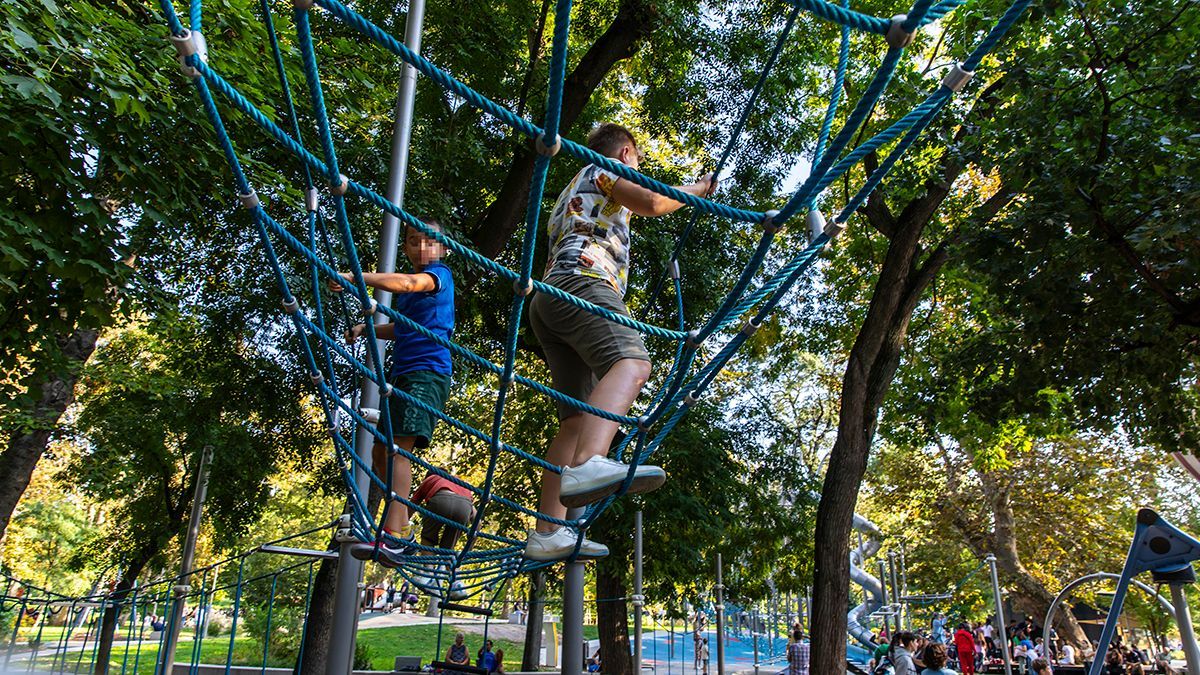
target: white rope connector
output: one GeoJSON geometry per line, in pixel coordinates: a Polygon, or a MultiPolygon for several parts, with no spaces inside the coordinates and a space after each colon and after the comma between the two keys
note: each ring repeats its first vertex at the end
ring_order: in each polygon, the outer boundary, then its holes
{"type": "Polygon", "coordinates": [[[516,380],[516,373],[509,373],[507,376],[502,375],[500,379],[500,383],[503,388],[510,388],[515,384],[516,380]]]}
{"type": "Polygon", "coordinates": [[[514,280],[513,284],[514,292],[516,295],[524,297],[530,295],[533,291],[533,280],[531,278],[526,280],[524,284],[521,283],[520,279],[514,280]]]}
{"type": "Polygon", "coordinates": [[[169,39],[177,50],[181,71],[186,77],[193,78],[199,77],[199,72],[187,63],[187,57],[197,55],[200,61],[207,63],[208,59],[206,40],[201,33],[186,29],[179,35],[170,34],[169,39]]]}
{"type": "Polygon", "coordinates": [[[187,584],[179,584],[173,586],[173,591],[177,596],[186,595],[191,591],[191,586],[187,584]]]}
{"type": "Polygon", "coordinates": [[[238,197],[243,207],[248,210],[252,210],[261,204],[256,192],[252,189],[248,194],[239,194],[238,197]]]}
{"type": "Polygon", "coordinates": [[[369,424],[377,424],[380,417],[380,410],[376,408],[363,407],[359,409],[359,413],[369,424]]]}
{"type": "Polygon", "coordinates": [[[683,404],[688,407],[693,405],[698,402],[699,394],[694,390],[685,395],[683,400],[683,404]]]}
{"type": "Polygon", "coordinates": [[[696,349],[702,344],[702,340],[699,336],[699,331],[694,329],[688,332],[685,342],[685,347],[689,349],[696,349]]]}
{"type": "Polygon", "coordinates": [[[813,241],[824,231],[826,224],[826,219],[820,211],[815,209],[808,212],[806,218],[806,222],[809,235],[809,243],[813,241]]]}
{"type": "Polygon", "coordinates": [[[650,421],[649,416],[645,415],[641,415],[637,420],[637,428],[639,432],[645,432],[649,431],[650,425],[650,421]]]}
{"type": "Polygon", "coordinates": [[[289,299],[283,301],[282,304],[284,311],[289,314],[293,314],[298,310],[299,306],[297,298],[296,299],[294,296],[289,299]]]}
{"type": "Polygon", "coordinates": [[[636,607],[640,607],[644,606],[645,600],[645,596],[643,595],[633,594],[629,596],[632,604],[636,607]]]}
{"type": "Polygon", "coordinates": [[[339,182],[336,184],[331,184],[331,192],[335,195],[341,196],[346,194],[348,190],[349,179],[343,174],[339,174],[339,182]]]}
{"type": "Polygon", "coordinates": [[[769,210],[764,213],[764,217],[761,223],[765,232],[772,235],[778,232],[783,226],[775,221],[780,213],[778,210],[769,210]]]}
{"type": "Polygon", "coordinates": [[[892,17],[890,26],[886,35],[886,40],[890,48],[894,49],[898,49],[906,47],[912,43],[915,34],[904,29],[903,24],[908,18],[906,14],[899,14],[892,17]]]}
{"type": "Polygon", "coordinates": [[[314,385],[318,387],[325,381],[323,374],[319,372],[309,375],[314,385]]]}
{"type": "Polygon", "coordinates": [[[669,262],[668,269],[669,276],[673,280],[679,280],[681,277],[680,266],[678,260],[674,258],[669,262]]]}
{"type": "Polygon", "coordinates": [[[365,316],[371,316],[375,314],[378,308],[378,303],[372,298],[368,298],[367,304],[363,308],[361,313],[365,316]]]}
{"type": "Polygon", "coordinates": [[[557,154],[562,147],[561,136],[556,136],[554,144],[549,146],[545,145],[545,133],[541,132],[534,140],[534,146],[535,150],[539,155],[551,157],[557,154]]]}
{"type": "Polygon", "coordinates": [[[961,91],[974,75],[974,72],[965,70],[960,64],[954,64],[944,77],[941,85],[953,92],[957,93],[961,91]]]}
{"type": "Polygon", "coordinates": [[[386,383],[380,387],[380,396],[383,398],[390,398],[395,392],[395,388],[391,385],[386,383]]]}
{"type": "Polygon", "coordinates": [[[319,193],[315,187],[311,187],[306,190],[305,195],[305,207],[308,212],[317,212],[319,205],[319,193]]]}

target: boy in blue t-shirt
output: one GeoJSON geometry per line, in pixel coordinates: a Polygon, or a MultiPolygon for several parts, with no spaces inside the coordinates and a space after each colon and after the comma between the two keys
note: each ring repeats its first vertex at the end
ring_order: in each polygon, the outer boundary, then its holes
{"type": "MultiPolygon", "coordinates": [[[[394,292],[393,309],[435,334],[448,340],[454,329],[454,283],[451,271],[441,260],[445,253],[444,245],[415,228],[405,229],[403,247],[414,273],[363,273],[367,286],[394,292]]],[[[449,349],[402,324],[388,323],[375,326],[376,336],[395,341],[389,382],[395,389],[406,392],[434,410],[441,411],[449,394],[452,368],[449,349]]],[[[395,444],[407,451],[429,447],[437,417],[397,394],[386,398],[395,444]]],[[[413,538],[408,509],[399,503],[386,508],[384,531],[396,539],[409,540],[413,538]]],[[[393,457],[390,485],[393,492],[405,499],[410,498],[412,478],[411,463],[402,454],[393,457]]],[[[404,549],[386,542],[379,549],[379,562],[388,566],[399,565],[404,549]]],[[[374,471],[386,481],[387,447],[377,442],[373,448],[374,471]]],[[[351,547],[351,554],[360,559],[373,559],[375,552],[374,543],[360,543],[351,547]]],[[[359,324],[346,333],[350,344],[362,335],[366,324],[359,324]]],[[[441,226],[435,221],[424,222],[441,233],[441,226]]],[[[353,282],[351,273],[342,273],[347,282],[353,282]]],[[[340,291],[341,285],[331,283],[331,290],[340,291]]]]}

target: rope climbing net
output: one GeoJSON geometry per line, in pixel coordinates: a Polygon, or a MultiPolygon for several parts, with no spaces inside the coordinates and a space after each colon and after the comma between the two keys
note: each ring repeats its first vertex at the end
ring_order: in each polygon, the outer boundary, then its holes
{"type": "Polygon", "coordinates": [[[282,299],[283,307],[298,334],[301,357],[313,381],[353,502],[351,529],[357,539],[378,542],[387,537],[353,478],[359,468],[389,497],[389,507],[404,507],[467,533],[459,551],[414,546],[423,554],[400,568],[409,577],[421,563],[442,562],[441,585],[459,581],[474,595],[539,564],[522,558],[523,541],[483,529],[489,509],[494,507],[584,530],[631,484],[634,469],[655,451],[728,362],[904,154],[1020,16],[1031,0],[1015,0],[975,47],[914,109],[855,147],[850,147],[889,83],[916,31],[964,4],[967,0],[917,0],[907,14],[885,19],[822,0],[789,0],[789,15],[716,167],[718,174],[736,145],[750,111],[756,108],[766,80],[802,11],[841,25],[837,69],[808,177],[779,210],[753,211],[686,194],[561,136],[559,130],[572,0],[557,0],[544,122],[541,127],[489,99],[413,51],[341,0],[294,0],[291,26],[295,33],[320,155],[306,148],[268,0],[260,3],[287,114],[282,127],[208,64],[201,0],[190,0],[186,28],[170,0],[160,0],[184,73],[191,78],[231,169],[241,204],[248,210],[282,299]],[[396,56],[441,87],[533,141],[537,151],[519,254],[513,268],[498,263],[391,203],[372,188],[343,173],[329,119],[309,15],[318,9],[396,56]],[[676,326],[654,325],[604,309],[532,278],[533,257],[547,172],[553,157],[562,152],[692,207],[694,212],[652,294],[656,297],[668,276],[676,297],[676,326]],[[513,289],[501,362],[495,363],[456,341],[441,338],[391,308],[375,303],[365,285],[347,211],[347,200],[357,200],[444,244],[449,251],[513,289]],[[619,415],[595,408],[516,372],[517,335],[522,308],[532,292],[546,294],[672,345],[674,356],[640,415],[619,415]],[[499,494],[493,483],[500,457],[510,455],[554,473],[561,469],[502,437],[502,423],[513,386],[525,387],[580,410],[618,423],[627,431],[617,453],[631,468],[620,491],[586,509],[580,518],[556,519],[531,509],[516,495],[499,494]],[[366,320],[366,359],[344,346],[331,328],[336,319],[322,290],[325,280],[339,281],[335,241],[355,280],[336,302],[354,304],[369,318],[378,313],[449,348],[453,355],[497,380],[491,430],[483,430],[428,406],[388,384],[372,320],[366,320]],[[459,479],[421,456],[392,445],[392,421],[384,404],[377,421],[369,421],[338,384],[347,369],[376,383],[384,396],[401,396],[489,449],[485,478],[476,485],[459,479]],[[715,311],[693,327],[686,325],[677,260],[699,217],[706,215],[760,226],[761,235],[743,269],[715,311]],[[299,160],[304,180],[303,233],[296,235],[265,208],[243,166],[218,109],[218,95],[299,160]],[[394,493],[352,442],[358,428],[418,466],[471,490],[479,507],[468,526],[452,522],[394,493]],[[849,60],[850,37],[854,31],[880,37],[887,48],[861,99],[852,106],[837,133],[833,134],[849,60]],[[885,158],[828,224],[815,207],[824,190],[871,152],[885,150],[885,158]],[[781,227],[802,213],[812,235],[807,245],[770,274],[759,274],[781,227]],[[301,306],[280,258],[291,255],[309,270],[311,305],[301,306]],[[713,349],[699,349],[709,339],[713,349]]]}

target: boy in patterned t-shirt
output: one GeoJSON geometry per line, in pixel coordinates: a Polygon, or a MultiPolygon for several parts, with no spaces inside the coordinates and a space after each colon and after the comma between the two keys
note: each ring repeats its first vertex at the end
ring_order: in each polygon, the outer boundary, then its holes
{"type": "MultiPolygon", "coordinates": [[[[600,167],[589,164],[577,174],[559,196],[548,223],[550,251],[543,281],[613,312],[629,315],[622,298],[626,292],[630,243],[629,219],[632,214],[649,217],[667,215],[684,204],[653,192],[600,167]]],[[[531,327],[543,347],[555,389],[595,407],[624,416],[650,375],[650,361],[639,332],[544,294],[535,295],[530,306],[531,327]]],[[[551,471],[544,471],[539,511],[553,518],[565,519],[567,508],[590,504],[615,492],[627,475],[628,466],[606,458],[618,424],[558,403],[560,428],[548,451],[547,460],[564,468],[561,476],[551,471]]],[[[637,170],[643,156],[632,133],[623,126],[610,123],[601,125],[588,136],[588,148],[637,170]]],[[[525,557],[536,560],[556,560],[572,554],[577,535],[567,528],[540,519],[526,544],[525,557]]],[[[628,492],[635,493],[653,490],[665,482],[665,473],[656,466],[639,466],[628,492]]],[[[698,182],[677,188],[695,196],[708,196],[715,188],[716,180],[709,174],[698,182]]],[[[580,548],[579,557],[601,557],[609,553],[606,546],[585,539],[580,548]]]]}

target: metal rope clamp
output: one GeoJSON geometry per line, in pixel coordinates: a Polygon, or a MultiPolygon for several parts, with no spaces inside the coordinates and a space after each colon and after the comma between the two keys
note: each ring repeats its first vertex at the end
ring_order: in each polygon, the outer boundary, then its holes
{"type": "Polygon", "coordinates": [[[513,284],[514,292],[517,295],[523,297],[530,295],[533,291],[533,280],[531,278],[525,280],[524,284],[521,283],[520,279],[514,280],[513,284]]]}
{"type": "Polygon", "coordinates": [[[319,193],[315,187],[309,187],[305,193],[305,207],[308,212],[314,212],[318,211],[319,203],[319,193]]]}
{"type": "Polygon", "coordinates": [[[238,197],[243,207],[248,210],[252,210],[261,204],[256,192],[252,188],[248,194],[239,194],[238,197]]]}
{"type": "Polygon", "coordinates": [[[777,210],[769,210],[764,213],[764,217],[761,223],[764,230],[767,234],[774,235],[782,228],[782,224],[775,222],[780,212],[777,210]]]}
{"type": "Polygon", "coordinates": [[[828,236],[831,241],[841,234],[845,229],[845,223],[836,219],[827,224],[824,229],[824,233],[828,236]]]}
{"type": "Polygon", "coordinates": [[[943,79],[942,85],[952,92],[957,93],[961,91],[974,75],[974,71],[968,71],[963,68],[961,64],[955,64],[943,79]]]}
{"type": "Polygon", "coordinates": [[[338,181],[337,183],[331,183],[330,189],[333,195],[342,196],[346,194],[349,188],[349,179],[343,174],[339,174],[338,181]]]}
{"type": "Polygon", "coordinates": [[[903,25],[908,19],[907,14],[899,14],[892,17],[890,25],[886,34],[886,41],[891,49],[899,49],[907,47],[912,43],[915,33],[906,31],[903,25]]]}
{"type": "Polygon", "coordinates": [[[556,136],[554,145],[547,146],[545,143],[545,132],[543,131],[536,136],[534,140],[534,147],[536,152],[540,155],[552,157],[558,153],[562,145],[561,136],[556,136]]]}
{"type": "Polygon", "coordinates": [[[187,595],[191,591],[191,586],[187,584],[179,584],[174,586],[173,587],[173,591],[176,597],[182,597],[187,595]]]}
{"type": "Polygon", "coordinates": [[[645,602],[645,596],[637,594],[631,594],[629,598],[635,607],[640,607],[644,606],[645,602]]]}
{"type": "Polygon", "coordinates": [[[178,52],[178,59],[181,71],[186,77],[194,79],[200,76],[200,72],[187,63],[187,58],[193,55],[197,56],[200,61],[207,63],[208,57],[206,40],[200,32],[192,31],[185,28],[180,35],[169,34],[169,39],[178,52]]]}

